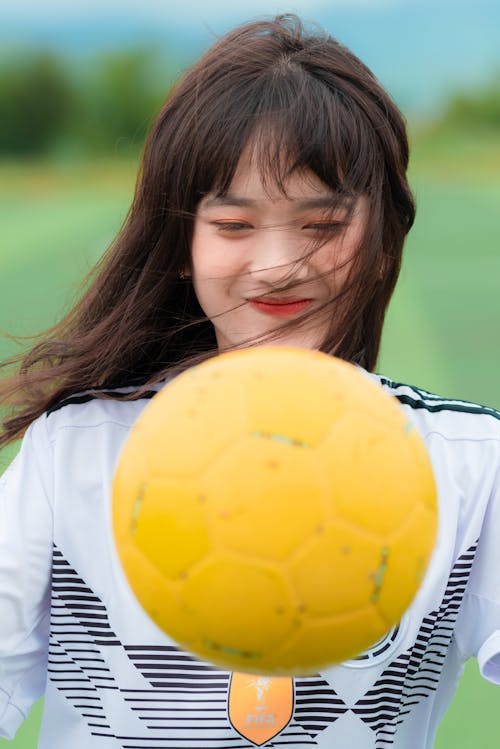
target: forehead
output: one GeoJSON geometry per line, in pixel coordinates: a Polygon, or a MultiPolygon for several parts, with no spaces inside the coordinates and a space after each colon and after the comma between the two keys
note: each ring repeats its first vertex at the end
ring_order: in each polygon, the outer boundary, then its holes
{"type": "Polygon", "coordinates": [[[265,174],[259,167],[256,160],[243,156],[238,165],[230,185],[228,192],[238,194],[265,194],[269,199],[286,198],[293,200],[304,198],[332,201],[335,197],[335,193],[310,170],[306,168],[294,169],[284,177],[276,175],[274,179],[272,174],[265,174]]]}
{"type": "Polygon", "coordinates": [[[292,202],[299,203],[305,208],[327,208],[347,202],[347,196],[325,184],[312,170],[306,167],[300,168],[281,163],[275,172],[257,158],[255,149],[247,146],[242,153],[227,189],[222,192],[212,191],[202,200],[203,206],[208,208],[231,205],[244,207],[263,202],[292,202]]]}

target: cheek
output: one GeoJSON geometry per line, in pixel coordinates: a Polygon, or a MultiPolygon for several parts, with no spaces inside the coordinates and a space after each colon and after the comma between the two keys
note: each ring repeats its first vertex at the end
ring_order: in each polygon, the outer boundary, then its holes
{"type": "Polygon", "coordinates": [[[191,264],[194,277],[203,277],[206,275],[206,271],[210,256],[210,244],[205,232],[195,225],[191,247],[191,264]]]}
{"type": "Polygon", "coordinates": [[[343,236],[339,238],[334,251],[333,266],[338,276],[344,277],[349,271],[359,249],[362,239],[363,233],[360,227],[355,224],[350,226],[343,236]]]}
{"type": "Polygon", "coordinates": [[[228,258],[212,256],[213,257],[199,256],[198,258],[193,254],[192,265],[193,263],[193,279],[194,283],[222,290],[226,290],[232,287],[241,274],[237,266],[228,258]]]}
{"type": "Polygon", "coordinates": [[[346,238],[333,241],[317,250],[314,255],[314,264],[317,274],[329,285],[333,285],[337,284],[339,279],[343,278],[351,263],[353,252],[351,244],[348,242],[346,238]]]}
{"type": "Polygon", "coordinates": [[[231,252],[226,243],[217,237],[214,237],[212,232],[200,230],[194,231],[191,252],[191,260],[194,279],[212,282],[222,282],[240,273],[240,265],[237,253],[231,252]]]}

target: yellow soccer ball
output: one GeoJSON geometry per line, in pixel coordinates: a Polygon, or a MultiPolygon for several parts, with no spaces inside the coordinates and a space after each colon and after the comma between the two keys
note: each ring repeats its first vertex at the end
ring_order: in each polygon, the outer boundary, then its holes
{"type": "Polygon", "coordinates": [[[318,352],[284,347],[258,347],[218,356],[178,376],[154,397],[136,422],[120,456],[113,487],[113,524],[118,554],[133,592],[148,615],[181,647],[225,669],[263,674],[306,674],[355,656],[381,638],[402,616],[418,590],[435,544],[437,528],[436,491],[430,462],[423,443],[396,400],[354,366],[318,352]]]}

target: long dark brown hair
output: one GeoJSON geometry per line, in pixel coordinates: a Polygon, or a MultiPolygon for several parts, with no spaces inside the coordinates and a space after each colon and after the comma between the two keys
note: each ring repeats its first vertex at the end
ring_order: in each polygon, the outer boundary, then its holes
{"type": "Polygon", "coordinates": [[[63,398],[83,390],[101,390],[139,382],[145,387],[164,378],[167,372],[217,352],[213,326],[201,310],[189,279],[182,278],[182,270],[189,267],[193,221],[200,199],[208,193],[223,193],[228,189],[245,145],[256,141],[260,171],[282,186],[293,169],[309,169],[336,193],[368,197],[369,219],[344,292],[344,303],[335,307],[335,323],[321,349],[372,370],[376,364],[385,312],[399,273],[404,239],[413,222],[415,208],[406,177],[408,146],[403,116],[367,67],[343,45],[319,29],[307,30],[296,16],[289,15],[243,25],[224,36],[191,68],[170,93],[147,138],[133,202],[122,230],[91,274],[79,302],[59,324],[42,334],[29,352],[3,363],[12,371],[0,385],[0,402],[11,408],[0,438],[0,445],[20,436],[34,419],[63,398]]]}

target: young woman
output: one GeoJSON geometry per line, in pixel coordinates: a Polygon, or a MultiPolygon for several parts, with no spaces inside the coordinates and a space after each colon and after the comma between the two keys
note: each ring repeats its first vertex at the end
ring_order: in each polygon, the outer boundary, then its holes
{"type": "Polygon", "coordinates": [[[3,443],[24,435],[21,451],[0,483],[0,736],[12,737],[35,700],[46,694],[40,744],[41,749],[142,748],[285,746],[430,747],[467,657],[476,656],[483,676],[500,684],[500,596],[497,530],[500,526],[500,415],[491,409],[445,399],[379,378],[408,412],[429,449],[438,485],[441,525],[438,545],[418,596],[399,624],[365,654],[313,676],[293,679],[292,698],[258,714],[254,711],[256,688],[264,694],[269,680],[250,676],[249,688],[236,694],[232,676],[180,650],[148,620],[127,587],[114,550],[110,527],[110,486],[117,457],[133,422],[166,379],[195,362],[225,350],[272,343],[320,349],[374,371],[385,311],[398,276],[404,239],[414,219],[414,204],[406,179],[408,148],[402,115],[368,69],[349,51],[323,32],[308,33],[295,16],[241,26],[220,40],[183,78],[168,98],[149,135],[134,201],[124,228],[95,271],[91,285],[75,309],[20,362],[18,372],[3,380],[0,397],[13,408],[4,423],[3,443]],[[239,699],[241,720],[229,707],[239,699]]]}

